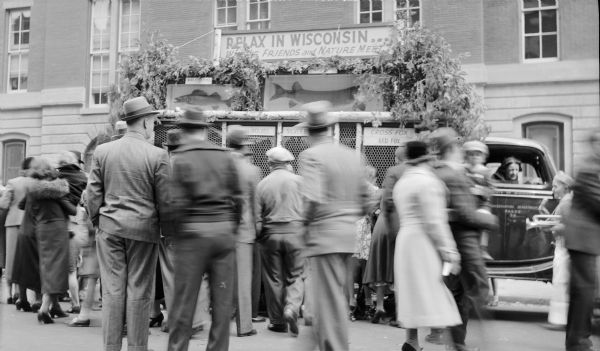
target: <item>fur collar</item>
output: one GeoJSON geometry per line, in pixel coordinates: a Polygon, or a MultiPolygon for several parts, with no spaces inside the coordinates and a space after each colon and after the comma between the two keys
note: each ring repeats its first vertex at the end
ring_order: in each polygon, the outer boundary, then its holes
{"type": "Polygon", "coordinates": [[[69,191],[69,187],[68,182],[64,179],[56,179],[51,181],[47,180],[35,180],[32,184],[28,191],[34,198],[39,199],[58,199],[67,195],[69,191]]]}

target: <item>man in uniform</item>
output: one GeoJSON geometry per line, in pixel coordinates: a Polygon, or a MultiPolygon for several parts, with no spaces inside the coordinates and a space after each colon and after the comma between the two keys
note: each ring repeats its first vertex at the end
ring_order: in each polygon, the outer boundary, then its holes
{"type": "Polygon", "coordinates": [[[293,335],[298,335],[297,321],[303,294],[303,282],[301,278],[304,262],[301,252],[303,245],[303,205],[300,190],[301,178],[289,170],[290,162],[294,160],[294,156],[286,149],[282,147],[274,147],[266,152],[271,173],[259,183],[257,189],[259,241],[262,249],[263,274],[265,283],[265,291],[270,322],[268,329],[275,332],[287,332],[289,323],[290,330],[293,335]]]}
{"type": "Polygon", "coordinates": [[[203,112],[193,111],[186,111],[179,124],[183,131],[183,145],[174,152],[171,160],[173,169],[170,192],[173,198],[172,209],[175,214],[176,229],[170,240],[174,254],[174,297],[170,307],[168,351],[187,351],[191,335],[194,312],[203,274],[207,272],[209,276],[212,305],[212,323],[208,339],[207,351],[226,351],[229,345],[229,327],[233,298],[236,235],[241,216],[242,196],[235,160],[228,150],[207,141],[209,124],[203,112]]]}
{"type": "Polygon", "coordinates": [[[127,132],[121,139],[98,146],[94,153],[87,189],[87,210],[94,227],[98,228],[96,238],[99,263],[103,289],[103,327],[104,349],[108,351],[121,350],[123,324],[125,316],[128,329],[128,350],[145,350],[147,346],[149,315],[157,261],[160,230],[167,228],[168,185],[169,163],[167,152],[152,145],[154,134],[154,124],[157,113],[142,96],[125,101],[123,119],[127,124],[127,132]]]}
{"type": "Polygon", "coordinates": [[[365,169],[358,154],[345,146],[334,143],[328,132],[328,128],[336,122],[326,113],[332,104],[322,101],[305,104],[307,112],[307,121],[297,126],[307,128],[311,147],[300,154],[300,173],[303,178],[302,191],[305,203],[304,215],[306,227],[306,254],[309,258],[311,289],[309,297],[313,315],[314,337],[321,351],[332,350],[341,351],[348,350],[348,299],[345,295],[350,259],[354,249],[356,223],[368,210],[368,195],[365,177],[365,169]]]}

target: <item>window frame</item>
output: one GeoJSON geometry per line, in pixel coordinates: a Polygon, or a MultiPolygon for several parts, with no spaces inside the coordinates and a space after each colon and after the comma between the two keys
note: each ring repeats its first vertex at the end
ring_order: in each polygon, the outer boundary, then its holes
{"type": "Polygon", "coordinates": [[[360,24],[365,24],[384,23],[384,0],[375,0],[376,1],[381,1],[381,10],[373,11],[373,2],[374,0],[368,0],[369,2],[369,11],[367,12],[361,11],[361,0],[357,0],[357,23],[360,24]],[[373,14],[374,12],[381,13],[381,21],[379,22],[373,22],[373,14]],[[361,14],[365,14],[366,13],[370,14],[369,15],[370,21],[368,22],[361,22],[361,14]]]}
{"type": "MultiPolygon", "coordinates": [[[[563,122],[551,120],[538,120],[536,121],[532,121],[526,122],[521,124],[522,132],[522,137],[529,140],[533,140],[537,142],[537,140],[528,137],[528,128],[538,126],[554,126],[558,128],[558,153],[556,163],[557,168],[561,170],[565,170],[566,159],[565,140],[565,125],[563,122]]],[[[547,155],[552,159],[552,155],[547,155]]],[[[545,145],[545,147],[549,149],[549,147],[545,145]]]]}
{"type": "Polygon", "coordinates": [[[10,138],[5,140],[0,140],[0,144],[1,146],[0,150],[2,151],[2,160],[1,158],[2,166],[2,185],[6,185],[10,179],[7,179],[7,159],[9,154],[6,150],[8,145],[12,143],[18,144],[22,144],[24,158],[27,157],[27,140],[23,139],[15,138],[10,138]]]}
{"type": "Polygon", "coordinates": [[[271,0],[256,0],[259,6],[258,13],[260,16],[260,5],[266,2],[267,6],[267,14],[268,14],[266,19],[258,19],[254,20],[250,19],[250,7],[252,0],[248,0],[246,8],[247,12],[246,13],[246,29],[251,30],[250,26],[254,23],[266,23],[266,28],[254,29],[255,30],[270,30],[271,12],[271,0]]]}
{"type": "Polygon", "coordinates": [[[28,86],[29,72],[29,58],[31,35],[31,7],[21,7],[19,8],[11,8],[7,10],[7,32],[6,60],[7,58],[6,67],[7,76],[6,79],[6,93],[12,94],[15,93],[23,93],[27,92],[27,88],[21,90],[21,78],[24,76],[27,80],[27,84],[28,86]],[[29,29],[25,31],[22,28],[22,19],[20,22],[20,27],[18,32],[21,36],[25,32],[29,33],[29,41],[26,48],[21,48],[21,38],[19,41],[19,47],[17,50],[11,49],[12,37],[15,32],[12,30],[12,19],[14,13],[19,13],[22,17],[24,13],[28,13],[30,21],[29,29]],[[18,56],[19,60],[18,78],[17,89],[11,89],[11,66],[12,56],[18,56]],[[27,56],[27,67],[25,72],[22,71],[22,66],[21,64],[23,55],[27,56]]]}
{"type": "MultiPolygon", "coordinates": [[[[393,0],[394,8],[394,21],[395,21],[399,20],[398,15],[398,11],[400,10],[408,12],[413,9],[418,9],[419,11],[419,19],[417,23],[421,26],[422,26],[422,13],[423,15],[422,6],[422,0],[417,0],[419,1],[419,5],[418,7],[410,6],[410,0],[406,0],[407,6],[401,9],[398,8],[397,4],[397,0],[393,0]]],[[[414,22],[413,24],[410,24],[410,27],[414,26],[414,22]]]]}
{"type": "MultiPolygon", "coordinates": [[[[238,17],[237,13],[238,7],[238,2],[237,0],[234,7],[228,6],[228,0],[224,0],[225,2],[225,7],[218,7],[218,0],[214,0],[215,7],[214,14],[214,28],[225,29],[237,29],[238,25],[238,17]],[[218,13],[219,9],[225,9],[226,17],[226,23],[220,25],[218,21],[218,13]],[[228,18],[227,14],[229,9],[233,9],[236,13],[236,22],[228,22],[228,18]]],[[[269,6],[269,21],[270,19],[270,4],[269,6]]],[[[249,11],[248,14],[249,16],[249,11]]]]}
{"type": "MultiPolygon", "coordinates": [[[[112,49],[113,51],[112,44],[111,35],[113,23],[112,22],[113,19],[111,15],[112,7],[115,4],[109,0],[108,19],[108,25],[110,26],[107,34],[109,37],[108,44],[108,48],[97,50],[93,48],[94,42],[94,4],[92,3],[90,14],[90,32],[89,55],[89,89],[88,93],[89,105],[91,107],[105,107],[109,106],[108,93],[106,98],[106,103],[95,103],[93,86],[94,82],[94,58],[98,56],[101,57],[100,70],[100,79],[102,82],[102,71],[103,73],[102,65],[103,59],[106,55],[108,62],[108,71],[109,83],[106,89],[106,94],[110,85],[111,66],[111,62],[110,58],[112,49]]],[[[101,86],[100,94],[102,94],[102,84],[101,86]]]]}
{"type": "Polygon", "coordinates": [[[525,0],[520,0],[520,14],[521,34],[520,32],[521,40],[521,58],[523,63],[532,63],[555,62],[560,60],[560,23],[559,0],[555,0],[555,6],[542,6],[541,0],[538,0],[538,7],[532,8],[525,8],[525,0]],[[556,32],[542,32],[541,29],[542,24],[540,19],[538,26],[539,32],[532,34],[525,34],[525,14],[528,12],[537,12],[538,16],[541,11],[553,9],[556,11],[556,32]],[[557,52],[556,57],[552,57],[526,58],[526,37],[540,37],[540,56],[543,54],[542,39],[544,33],[552,35],[552,33],[556,35],[557,52]]]}
{"type": "MultiPolygon", "coordinates": [[[[123,20],[123,12],[124,0],[119,0],[118,31],[118,38],[117,49],[119,54],[129,53],[132,52],[139,51],[141,45],[140,41],[141,35],[141,12],[142,0],[128,0],[130,3],[130,13],[129,17],[131,17],[131,11],[132,7],[131,4],[133,1],[138,1],[139,17],[137,34],[138,32],[137,45],[135,48],[128,47],[127,49],[122,49],[122,38],[123,30],[122,32],[123,20]]],[[[129,30],[131,30],[131,21],[129,21],[129,30]]],[[[131,36],[131,31],[128,32],[131,36]]]]}

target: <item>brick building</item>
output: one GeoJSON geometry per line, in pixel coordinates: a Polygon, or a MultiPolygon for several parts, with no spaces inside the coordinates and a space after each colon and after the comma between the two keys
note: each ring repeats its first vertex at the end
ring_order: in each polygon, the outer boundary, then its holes
{"type": "Polygon", "coordinates": [[[0,177],[3,183],[13,176],[23,155],[53,155],[64,149],[83,151],[90,140],[106,128],[108,118],[107,89],[117,78],[117,64],[122,55],[139,48],[139,35],[156,30],[173,45],[178,46],[181,57],[193,56],[211,58],[215,54],[213,29],[220,28],[225,32],[267,31],[274,32],[355,27],[360,28],[393,22],[398,14],[411,23],[417,22],[443,35],[456,53],[470,53],[462,63],[469,80],[476,85],[488,108],[485,116],[494,136],[527,137],[539,140],[548,146],[559,168],[572,172],[581,160],[586,132],[591,128],[600,126],[599,75],[598,2],[593,0],[373,0],[336,1],[266,0],[0,0],[0,139],[0,177]]]}

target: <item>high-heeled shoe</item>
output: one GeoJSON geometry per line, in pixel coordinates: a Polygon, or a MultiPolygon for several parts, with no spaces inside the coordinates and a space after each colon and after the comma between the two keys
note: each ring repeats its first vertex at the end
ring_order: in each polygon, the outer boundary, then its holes
{"type": "Polygon", "coordinates": [[[371,323],[376,324],[378,324],[380,321],[385,315],[385,311],[381,310],[377,310],[374,315],[372,319],[371,318],[371,323]]]}
{"type": "Polygon", "coordinates": [[[61,307],[54,304],[51,308],[49,312],[50,316],[54,318],[63,318],[68,317],[68,314],[65,313],[61,308],[61,307]]]}
{"type": "Polygon", "coordinates": [[[31,305],[31,312],[36,313],[40,310],[41,306],[41,303],[39,302],[35,302],[35,303],[31,305]]]}
{"type": "Polygon", "coordinates": [[[49,313],[45,312],[38,312],[37,317],[39,323],[44,324],[50,324],[54,323],[54,322],[49,313]]]}
{"type": "Polygon", "coordinates": [[[149,323],[149,327],[159,327],[161,326],[164,319],[164,314],[163,316],[162,311],[160,314],[154,317],[151,317],[149,323]]]}
{"type": "Polygon", "coordinates": [[[28,301],[24,301],[19,299],[15,302],[15,306],[17,310],[21,310],[24,312],[30,312],[32,311],[32,307],[29,303],[28,301]]]}

